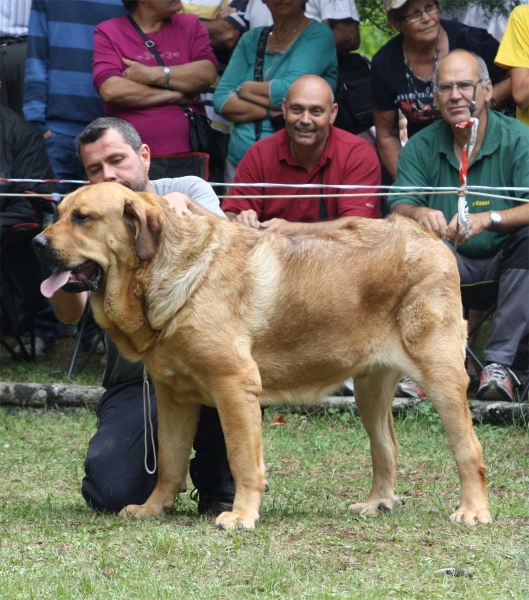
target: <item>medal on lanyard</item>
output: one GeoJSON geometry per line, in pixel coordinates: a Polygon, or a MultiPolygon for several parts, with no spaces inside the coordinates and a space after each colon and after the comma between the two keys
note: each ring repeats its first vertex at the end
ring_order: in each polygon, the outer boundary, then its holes
{"type": "Polygon", "coordinates": [[[469,235],[470,231],[469,226],[469,213],[468,204],[466,200],[466,193],[468,169],[468,161],[471,156],[475,146],[479,124],[479,119],[472,117],[466,121],[456,124],[456,127],[463,129],[470,128],[469,139],[466,145],[463,147],[459,171],[459,176],[461,188],[458,194],[458,211],[457,226],[454,244],[454,251],[457,251],[460,234],[460,228],[462,225],[465,235],[469,235]]]}

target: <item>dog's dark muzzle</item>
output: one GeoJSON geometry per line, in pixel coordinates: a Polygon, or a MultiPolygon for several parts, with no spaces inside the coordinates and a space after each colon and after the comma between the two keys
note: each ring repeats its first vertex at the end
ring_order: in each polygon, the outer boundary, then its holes
{"type": "Polygon", "coordinates": [[[99,265],[93,261],[89,260],[74,266],[67,264],[61,259],[48,238],[42,234],[34,238],[32,242],[38,256],[43,263],[55,269],[53,275],[44,281],[40,291],[48,298],[59,289],[69,292],[78,293],[84,291],[98,291],[103,282],[103,271],[99,265]]]}

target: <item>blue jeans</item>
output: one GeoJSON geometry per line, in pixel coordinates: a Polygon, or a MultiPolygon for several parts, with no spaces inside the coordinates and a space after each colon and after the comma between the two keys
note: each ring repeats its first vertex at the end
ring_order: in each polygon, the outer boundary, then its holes
{"type": "MultiPolygon", "coordinates": [[[[84,168],[77,158],[76,154],[75,137],[69,136],[61,133],[54,132],[45,140],[46,150],[53,170],[56,178],[61,179],[65,179],[86,180],[86,175],[84,168]]],[[[56,192],[63,194],[70,193],[80,186],[76,184],[58,184],[56,192]]]]}

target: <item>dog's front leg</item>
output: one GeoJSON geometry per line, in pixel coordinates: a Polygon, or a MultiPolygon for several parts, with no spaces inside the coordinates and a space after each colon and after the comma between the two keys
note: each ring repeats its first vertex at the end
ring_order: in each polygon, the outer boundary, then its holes
{"type": "Polygon", "coordinates": [[[232,511],[222,513],[216,520],[216,526],[223,529],[254,528],[259,518],[259,509],[261,498],[266,486],[264,462],[263,461],[261,415],[259,400],[261,389],[260,377],[256,365],[251,370],[216,382],[216,402],[225,438],[229,463],[236,487],[235,497],[232,511]]]}
{"type": "Polygon", "coordinates": [[[158,411],[158,479],[157,484],[151,495],[143,505],[129,505],[120,512],[121,517],[133,516],[137,518],[143,518],[163,515],[165,511],[173,508],[176,496],[185,486],[191,448],[196,431],[200,406],[194,403],[179,403],[174,398],[171,389],[155,381],[158,411]]]}

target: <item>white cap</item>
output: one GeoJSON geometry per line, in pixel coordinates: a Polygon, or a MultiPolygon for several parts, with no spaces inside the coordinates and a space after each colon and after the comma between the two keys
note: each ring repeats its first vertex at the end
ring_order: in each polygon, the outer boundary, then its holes
{"type": "Polygon", "coordinates": [[[384,8],[388,14],[391,10],[395,10],[401,8],[405,3],[406,5],[407,0],[384,0],[384,8]]]}

